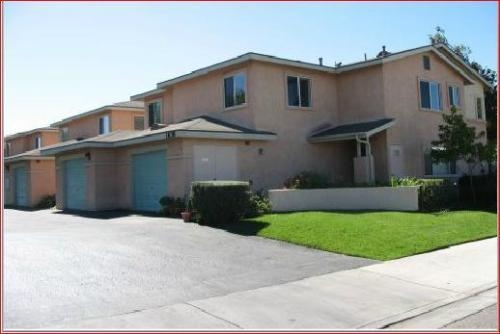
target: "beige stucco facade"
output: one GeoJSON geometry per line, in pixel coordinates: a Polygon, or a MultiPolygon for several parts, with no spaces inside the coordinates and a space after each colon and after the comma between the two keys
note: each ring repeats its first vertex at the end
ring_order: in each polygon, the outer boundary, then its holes
{"type": "MultiPolygon", "coordinates": [[[[133,209],[132,158],[134,154],[162,150],[166,152],[167,167],[165,173],[167,177],[166,196],[183,197],[188,193],[190,184],[195,178],[195,148],[199,146],[232,147],[235,153],[236,179],[250,181],[254,190],[281,188],[285,179],[306,170],[326,175],[335,183],[346,184],[354,182],[354,158],[359,154],[355,139],[326,142],[310,142],[311,135],[319,130],[342,125],[384,119],[395,119],[395,124],[369,136],[375,181],[386,182],[391,175],[422,177],[426,175],[424,156],[431,147],[431,141],[437,139],[438,127],[442,122],[442,113],[449,112],[448,85],[459,86],[461,103],[459,109],[478,131],[485,131],[485,120],[477,119],[475,99],[480,98],[484,106],[483,84],[473,81],[433,52],[427,51],[342,71],[318,67],[295,66],[291,64],[250,60],[204,72],[200,75],[168,85],[142,97],[146,112],[150,103],[161,102],[161,123],[168,125],[205,115],[239,126],[275,134],[274,140],[252,140],[184,138],[168,138],[154,142],[107,149],[93,148],[64,152],[56,155],[58,207],[64,208],[64,189],[61,163],[66,159],[80,156],[87,158],[86,171],[88,180],[87,203],[88,210],[133,209]],[[287,101],[287,75],[310,79],[311,101],[310,107],[289,107],[287,101]],[[244,74],[246,79],[245,104],[224,109],[224,79],[235,74],[244,74]],[[442,112],[430,111],[420,108],[419,80],[430,80],[440,83],[442,112]],[[422,59],[424,55],[430,58],[431,70],[424,69],[422,59]]],[[[92,135],[89,129],[95,129],[98,115],[94,119],[78,126],[86,136],[92,135]]],[[[149,115],[147,111],[144,116],[147,125],[149,115]]]]}

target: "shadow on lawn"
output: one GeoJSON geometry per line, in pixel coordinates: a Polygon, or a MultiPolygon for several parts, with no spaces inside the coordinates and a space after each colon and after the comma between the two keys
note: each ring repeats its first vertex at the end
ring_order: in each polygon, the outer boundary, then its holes
{"type": "Polygon", "coordinates": [[[242,220],[241,222],[229,224],[211,225],[209,226],[211,227],[224,230],[230,233],[236,234],[244,236],[253,236],[257,235],[259,231],[266,227],[270,225],[269,223],[258,221],[242,220]]]}

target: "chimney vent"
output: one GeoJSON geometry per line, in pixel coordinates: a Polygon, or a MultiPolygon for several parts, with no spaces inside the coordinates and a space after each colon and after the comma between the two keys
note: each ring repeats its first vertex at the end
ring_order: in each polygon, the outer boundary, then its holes
{"type": "Polygon", "coordinates": [[[386,51],[386,47],[384,44],[382,47],[382,51],[377,54],[377,58],[383,58],[389,56],[391,53],[388,51],[386,51]]]}
{"type": "Polygon", "coordinates": [[[321,57],[319,57],[319,65],[322,66],[323,66],[323,58],[321,57]]]}

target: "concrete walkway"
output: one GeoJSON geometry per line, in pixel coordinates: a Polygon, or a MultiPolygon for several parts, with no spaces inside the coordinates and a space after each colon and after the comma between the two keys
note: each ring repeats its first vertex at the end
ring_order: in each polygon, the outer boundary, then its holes
{"type": "Polygon", "coordinates": [[[279,329],[319,329],[430,328],[440,328],[469,314],[475,313],[497,302],[497,239],[493,238],[460,245],[437,251],[351,270],[307,278],[299,281],[162,307],[139,312],[64,324],[57,328],[90,329],[112,328],[121,329],[210,328],[279,329]]]}

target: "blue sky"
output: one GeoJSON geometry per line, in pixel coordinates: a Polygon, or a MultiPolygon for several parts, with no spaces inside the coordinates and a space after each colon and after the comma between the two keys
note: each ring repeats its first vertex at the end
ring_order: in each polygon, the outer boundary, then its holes
{"type": "Polygon", "coordinates": [[[310,62],[317,62],[318,57],[323,57],[325,66],[340,61],[344,64],[362,60],[365,52],[371,58],[386,44],[388,51],[398,51],[428,44],[428,37],[437,25],[445,29],[449,42],[468,44],[473,51],[471,58],[493,69],[497,69],[497,3],[493,2],[355,3],[285,3],[279,2],[257,3],[172,3],[168,2],[122,3],[43,3],[27,2],[23,3],[4,3],[4,133],[8,134],[48,125],[63,118],[115,102],[128,100],[130,96],[153,88],[156,83],[250,51],[310,62]]]}

